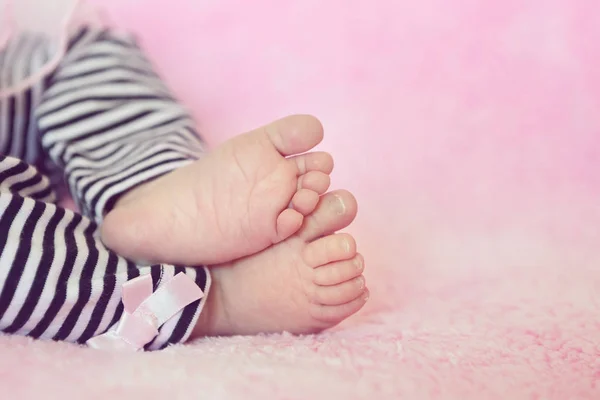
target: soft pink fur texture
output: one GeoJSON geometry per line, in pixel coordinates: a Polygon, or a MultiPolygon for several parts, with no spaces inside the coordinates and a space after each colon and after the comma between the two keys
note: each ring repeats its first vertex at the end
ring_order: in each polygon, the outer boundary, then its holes
{"type": "Polygon", "coordinates": [[[185,0],[105,1],[116,23],[139,33],[148,51],[179,96],[191,107],[208,142],[213,143],[288,113],[307,112],[320,116],[328,133],[322,148],[332,151],[337,160],[333,186],[354,190],[360,202],[360,215],[352,229],[367,260],[372,299],[364,311],[329,333],[304,337],[284,335],[206,339],[153,354],[109,354],[62,343],[35,342],[18,336],[0,338],[0,383],[4,399],[38,398],[299,399],[600,399],[600,353],[600,3],[594,1],[528,0],[487,1],[473,0],[307,0],[299,1],[185,0]]]}

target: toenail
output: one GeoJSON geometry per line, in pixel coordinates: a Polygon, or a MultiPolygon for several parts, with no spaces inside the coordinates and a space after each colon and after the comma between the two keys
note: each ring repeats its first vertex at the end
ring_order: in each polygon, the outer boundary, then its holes
{"type": "Polygon", "coordinates": [[[359,289],[363,289],[365,286],[365,281],[364,276],[363,278],[362,276],[357,279],[358,281],[359,289]]]}
{"type": "Polygon", "coordinates": [[[348,240],[344,239],[343,241],[342,239],[342,247],[344,251],[346,253],[350,251],[350,244],[348,240]]]}
{"type": "Polygon", "coordinates": [[[360,271],[364,270],[363,269],[363,265],[362,261],[358,258],[356,258],[354,262],[355,265],[357,270],[360,271]]]}
{"type": "Polygon", "coordinates": [[[367,292],[363,295],[362,299],[364,299],[362,300],[366,302],[369,298],[370,296],[369,292],[367,292]]]}
{"type": "Polygon", "coordinates": [[[345,213],[346,209],[345,203],[341,197],[336,195],[335,197],[336,199],[334,207],[335,209],[336,214],[341,215],[342,215],[345,213]]]}

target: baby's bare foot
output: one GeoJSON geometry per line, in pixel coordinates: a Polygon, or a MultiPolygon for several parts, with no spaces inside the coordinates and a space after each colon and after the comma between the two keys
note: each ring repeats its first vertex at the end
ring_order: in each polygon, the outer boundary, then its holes
{"type": "Polygon", "coordinates": [[[213,335],[252,334],[285,331],[298,334],[317,332],[335,325],[361,309],[369,296],[363,275],[364,261],[361,255],[357,254],[354,239],[348,234],[332,234],[337,230],[346,227],[356,216],[356,202],[350,192],[338,191],[323,196],[315,212],[305,219],[302,229],[295,235],[257,254],[232,262],[211,268],[213,283],[205,309],[201,316],[194,333],[194,337],[213,335]]]}
{"type": "Polygon", "coordinates": [[[301,228],[303,217],[314,210],[321,194],[329,187],[333,161],[329,154],[321,152],[304,153],[318,144],[323,138],[323,128],[316,118],[308,116],[291,116],[254,131],[235,137],[191,165],[181,168],[136,189],[124,196],[106,217],[102,227],[102,239],[108,247],[124,256],[138,260],[188,264],[216,264],[252,254],[289,237],[301,228]]]}

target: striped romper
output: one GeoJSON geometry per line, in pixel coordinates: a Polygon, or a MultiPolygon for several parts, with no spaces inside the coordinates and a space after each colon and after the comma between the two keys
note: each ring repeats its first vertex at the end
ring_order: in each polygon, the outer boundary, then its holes
{"type": "MultiPolygon", "coordinates": [[[[154,291],[179,272],[185,273],[206,293],[210,285],[209,273],[205,267],[166,265],[139,266],[106,249],[99,239],[98,225],[120,196],[132,188],[191,162],[199,157],[204,149],[189,114],[174,98],[131,37],[110,30],[84,29],[71,38],[67,53],[56,70],[33,87],[16,95],[0,99],[0,332],[81,343],[108,330],[118,322],[123,312],[120,289],[124,283],[141,275],[151,275],[154,291]],[[55,204],[63,186],[68,189],[82,214],[73,212],[55,204]]],[[[0,54],[0,87],[7,87],[47,61],[50,51],[43,37],[23,34],[12,40],[0,54]]],[[[204,305],[205,296],[186,307],[158,329],[160,333],[145,348],[152,350],[185,341],[189,336],[204,305]]]]}

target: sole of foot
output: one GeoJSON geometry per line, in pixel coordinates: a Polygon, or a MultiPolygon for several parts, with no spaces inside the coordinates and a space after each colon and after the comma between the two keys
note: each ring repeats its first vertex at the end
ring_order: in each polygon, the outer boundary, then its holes
{"type": "Polygon", "coordinates": [[[364,258],[358,252],[352,235],[335,232],[348,226],[356,217],[357,205],[355,198],[348,191],[335,191],[322,196],[314,213],[306,218],[302,227],[295,235],[254,255],[231,262],[211,267],[213,284],[204,310],[192,336],[197,337],[215,335],[237,335],[278,332],[285,331],[296,334],[314,333],[332,327],[360,310],[367,301],[369,294],[363,274],[365,266],[364,258]]]}
{"type": "Polygon", "coordinates": [[[125,257],[138,261],[175,263],[192,265],[220,263],[255,253],[288,238],[299,230],[305,217],[315,209],[321,195],[328,189],[334,162],[330,154],[323,152],[308,152],[323,140],[323,127],[316,118],[305,115],[296,115],[279,120],[250,132],[234,137],[196,161],[132,190],[121,198],[114,209],[107,215],[102,225],[102,239],[106,246],[125,257]]]}

